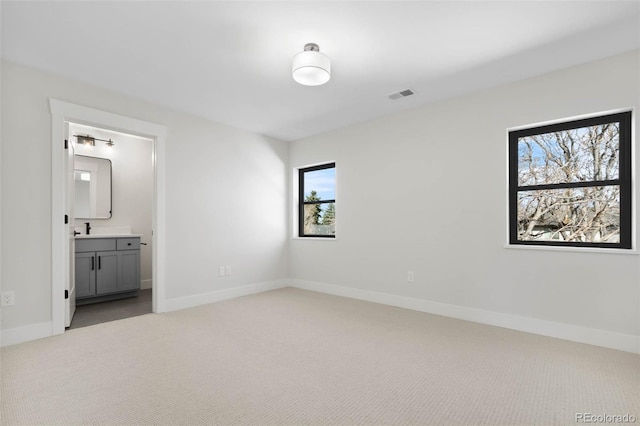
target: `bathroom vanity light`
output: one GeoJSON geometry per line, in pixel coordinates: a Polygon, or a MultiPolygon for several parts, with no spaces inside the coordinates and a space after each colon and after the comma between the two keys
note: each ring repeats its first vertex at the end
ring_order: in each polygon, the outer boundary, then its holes
{"type": "Polygon", "coordinates": [[[94,147],[95,145],[95,138],[94,138],[89,135],[84,135],[86,136],[80,135],[73,135],[77,138],[77,142],[86,146],[87,147],[94,147]]]}
{"type": "Polygon", "coordinates": [[[330,80],[330,59],[319,51],[319,46],[314,43],[307,43],[304,47],[304,51],[299,53],[294,56],[292,66],[292,75],[294,80],[300,84],[310,86],[316,86],[324,84],[330,80]]]}
{"type": "Polygon", "coordinates": [[[102,141],[106,143],[107,147],[111,149],[116,144],[110,139],[106,140],[93,137],[89,135],[74,135],[74,137],[76,137],[79,144],[82,144],[88,147],[94,147],[95,145],[95,141],[102,141]]]}

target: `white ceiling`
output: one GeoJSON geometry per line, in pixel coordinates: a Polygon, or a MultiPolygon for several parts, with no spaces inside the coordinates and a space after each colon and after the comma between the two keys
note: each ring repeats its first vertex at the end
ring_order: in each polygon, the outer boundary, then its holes
{"type": "Polygon", "coordinates": [[[640,47],[640,1],[367,1],[295,1],[222,2],[218,1],[38,2],[2,1],[1,57],[216,121],[284,140],[294,140],[427,103],[635,49],[640,47]],[[332,61],[332,78],[325,86],[303,87],[291,80],[291,58],[309,42],[315,42],[332,61]],[[388,94],[408,88],[414,89],[418,94],[396,101],[388,100],[388,94]]]}

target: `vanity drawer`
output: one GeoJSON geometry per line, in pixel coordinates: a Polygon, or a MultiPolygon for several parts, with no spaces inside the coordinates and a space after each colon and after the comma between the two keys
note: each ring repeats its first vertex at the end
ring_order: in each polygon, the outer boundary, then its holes
{"type": "Polygon", "coordinates": [[[117,250],[139,250],[140,248],[140,238],[118,238],[117,241],[117,250]]]}
{"type": "Polygon", "coordinates": [[[76,239],[75,244],[75,251],[78,252],[111,251],[116,250],[116,239],[112,238],[98,238],[96,239],[76,239]]]}

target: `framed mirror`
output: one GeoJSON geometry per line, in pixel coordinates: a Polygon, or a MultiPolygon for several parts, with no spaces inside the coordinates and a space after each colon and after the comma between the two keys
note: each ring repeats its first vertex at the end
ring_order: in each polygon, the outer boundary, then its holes
{"type": "Polygon", "coordinates": [[[107,219],[111,218],[112,212],[112,196],[111,192],[112,182],[112,168],[111,161],[108,159],[78,155],[74,156],[75,167],[74,175],[75,189],[75,217],[79,219],[107,219]]]}

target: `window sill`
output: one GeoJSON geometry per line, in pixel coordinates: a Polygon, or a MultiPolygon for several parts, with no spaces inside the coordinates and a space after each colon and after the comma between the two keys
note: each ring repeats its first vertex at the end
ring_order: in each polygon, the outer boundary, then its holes
{"type": "Polygon", "coordinates": [[[575,247],[542,246],[524,245],[519,245],[505,244],[504,249],[527,250],[550,251],[570,252],[597,253],[631,255],[639,255],[640,253],[638,250],[634,249],[607,248],[575,247]]]}
{"type": "Polygon", "coordinates": [[[323,237],[303,237],[295,236],[291,238],[293,239],[291,240],[304,240],[323,241],[334,241],[338,238],[336,237],[331,238],[323,237]]]}

